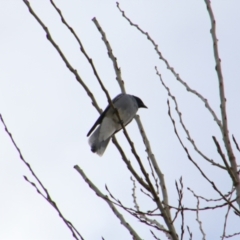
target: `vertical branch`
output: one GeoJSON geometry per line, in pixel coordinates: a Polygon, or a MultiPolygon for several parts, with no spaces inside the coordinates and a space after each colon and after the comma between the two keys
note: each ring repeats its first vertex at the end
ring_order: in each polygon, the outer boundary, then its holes
{"type": "Polygon", "coordinates": [[[202,240],[206,240],[206,235],[203,229],[202,222],[199,217],[200,203],[200,197],[195,194],[189,187],[188,189],[193,195],[197,200],[196,213],[196,221],[198,222],[200,231],[201,232],[203,237],[202,240]]]}
{"type": "Polygon", "coordinates": [[[216,33],[216,21],[212,10],[211,3],[209,0],[204,0],[206,4],[207,10],[210,18],[211,24],[211,28],[210,32],[212,37],[213,44],[214,56],[216,64],[216,70],[218,78],[219,86],[220,100],[221,104],[220,106],[222,121],[222,125],[221,129],[222,131],[223,139],[230,163],[236,179],[238,180],[234,184],[236,188],[237,198],[237,202],[239,206],[239,210],[240,208],[240,184],[238,175],[237,170],[237,165],[235,155],[234,155],[230,141],[228,126],[227,117],[226,104],[226,100],[224,87],[224,83],[221,65],[221,60],[219,56],[218,43],[218,41],[216,33]]]}
{"type": "Polygon", "coordinates": [[[161,171],[158,164],[154,154],[153,153],[148,139],[146,135],[145,131],[138,115],[137,116],[136,114],[135,119],[137,123],[143,139],[143,141],[146,147],[146,150],[151,161],[155,171],[159,179],[164,202],[166,210],[170,220],[172,219],[169,207],[169,201],[166,184],[165,182],[164,175],[161,171]]]}
{"type": "Polygon", "coordinates": [[[202,222],[199,217],[199,209],[200,201],[198,197],[197,199],[197,204],[196,219],[197,223],[198,221],[200,231],[202,234],[203,238],[201,239],[206,240],[206,235],[203,229],[202,222]]]}
{"type": "Polygon", "coordinates": [[[229,165],[226,159],[224,154],[221,149],[220,145],[217,140],[215,136],[212,136],[214,142],[217,148],[217,150],[223,161],[230,176],[231,177],[234,184],[233,184],[234,186],[237,182],[237,180],[232,172],[232,170],[229,165]]]}
{"type": "MultiPolygon", "coordinates": [[[[227,221],[231,207],[229,205],[225,216],[225,217],[223,229],[223,233],[221,237],[222,240],[224,240],[225,237],[226,239],[226,231],[227,221]]],[[[229,201],[230,201],[233,193],[234,188],[233,190],[232,188],[232,191],[229,197],[229,201]]]]}
{"type": "Polygon", "coordinates": [[[107,48],[109,58],[112,60],[113,65],[116,75],[116,79],[119,84],[119,85],[121,89],[122,93],[126,93],[126,91],[124,85],[124,81],[122,80],[121,71],[121,70],[117,63],[117,59],[114,55],[111,47],[110,44],[107,39],[106,36],[105,32],[102,29],[96,18],[94,17],[92,20],[100,33],[101,33],[103,42],[104,42],[107,48]]]}
{"type": "Polygon", "coordinates": [[[189,235],[189,240],[192,240],[193,235],[191,231],[190,230],[189,226],[187,226],[187,228],[189,235]]]}

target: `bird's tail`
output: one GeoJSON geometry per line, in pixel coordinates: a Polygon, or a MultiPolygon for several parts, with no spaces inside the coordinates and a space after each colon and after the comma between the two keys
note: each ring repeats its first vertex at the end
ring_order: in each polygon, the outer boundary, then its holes
{"type": "Polygon", "coordinates": [[[90,137],[89,140],[89,144],[91,148],[91,151],[99,155],[100,156],[102,156],[111,138],[111,136],[109,137],[105,140],[103,140],[99,139],[100,127],[98,127],[95,131],[90,137]]]}

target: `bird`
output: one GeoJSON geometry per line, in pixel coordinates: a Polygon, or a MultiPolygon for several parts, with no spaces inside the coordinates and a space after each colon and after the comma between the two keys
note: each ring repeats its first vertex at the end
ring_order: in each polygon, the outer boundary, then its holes
{"type": "Polygon", "coordinates": [[[96,155],[102,156],[105,151],[110,140],[113,135],[122,129],[122,124],[125,126],[129,124],[132,120],[136,114],[139,108],[147,108],[143,102],[140,98],[129,94],[121,93],[115,97],[112,101],[114,108],[118,111],[121,121],[121,123],[114,109],[109,105],[106,108],[101,114],[87,134],[87,137],[89,137],[88,143],[89,143],[92,152],[98,154],[96,155]],[[96,126],[98,128],[95,130],[96,126]]]}

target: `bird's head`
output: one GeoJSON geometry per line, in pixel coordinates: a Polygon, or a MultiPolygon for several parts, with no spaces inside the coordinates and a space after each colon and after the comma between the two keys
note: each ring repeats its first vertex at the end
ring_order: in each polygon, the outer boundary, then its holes
{"type": "Polygon", "coordinates": [[[133,96],[135,99],[138,105],[138,108],[147,108],[147,107],[140,98],[139,98],[135,96],[133,96]]]}

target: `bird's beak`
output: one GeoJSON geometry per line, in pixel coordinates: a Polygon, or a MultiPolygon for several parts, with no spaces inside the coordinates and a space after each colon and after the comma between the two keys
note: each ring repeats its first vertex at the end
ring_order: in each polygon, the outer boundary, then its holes
{"type": "Polygon", "coordinates": [[[141,106],[144,108],[148,108],[147,109],[149,108],[145,105],[141,106]]]}

